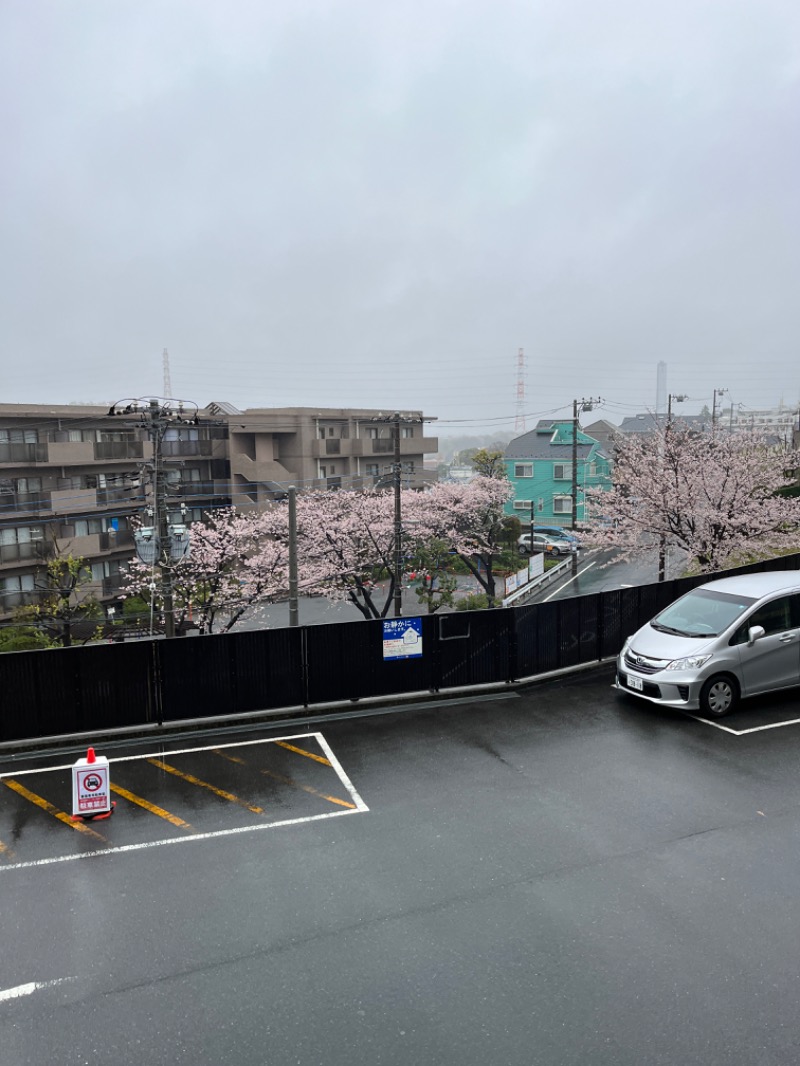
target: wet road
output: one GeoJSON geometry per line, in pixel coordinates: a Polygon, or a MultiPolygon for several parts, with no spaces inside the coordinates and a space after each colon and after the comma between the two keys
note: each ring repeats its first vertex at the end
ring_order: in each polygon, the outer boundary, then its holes
{"type": "Polygon", "coordinates": [[[117,806],[113,818],[88,825],[97,838],[68,825],[71,752],[0,760],[0,897],[3,916],[0,991],[0,1061],[11,1066],[79,1064],[380,1064],[642,1066],[646,1064],[795,1064],[799,1053],[797,918],[799,898],[800,726],[797,693],[747,704],[721,728],[612,694],[608,667],[559,682],[458,703],[253,731],[185,735],[168,743],[106,747],[117,806]]]}

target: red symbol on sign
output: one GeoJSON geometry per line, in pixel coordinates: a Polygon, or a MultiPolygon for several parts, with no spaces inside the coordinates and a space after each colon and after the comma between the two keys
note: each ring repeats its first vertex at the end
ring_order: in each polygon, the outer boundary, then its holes
{"type": "Polygon", "coordinates": [[[103,783],[102,778],[96,774],[89,774],[84,778],[83,787],[90,792],[94,792],[101,788],[103,783]]]}

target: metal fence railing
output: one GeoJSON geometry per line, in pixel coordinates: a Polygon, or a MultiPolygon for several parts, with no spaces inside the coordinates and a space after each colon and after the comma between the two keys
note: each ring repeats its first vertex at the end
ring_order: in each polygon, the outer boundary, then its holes
{"type": "MultiPolygon", "coordinates": [[[[288,712],[366,698],[515,681],[607,659],[618,653],[626,637],[679,595],[710,579],[706,575],[517,607],[421,617],[423,654],[418,658],[384,661],[382,621],[350,622],[169,640],[150,640],[0,655],[0,742],[184,721],[287,708],[288,712]]],[[[725,573],[800,569],[800,553],[725,573]]]]}

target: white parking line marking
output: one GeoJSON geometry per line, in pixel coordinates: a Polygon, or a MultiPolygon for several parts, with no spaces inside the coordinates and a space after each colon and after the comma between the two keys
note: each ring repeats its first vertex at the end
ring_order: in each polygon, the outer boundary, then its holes
{"type": "Polygon", "coordinates": [[[31,982],[4,990],[0,990],[0,1002],[6,1001],[23,997],[31,994],[36,991],[54,987],[69,981],[76,980],[75,976],[53,980],[46,982],[31,982]]]}
{"type": "Polygon", "coordinates": [[[138,851],[162,846],[200,841],[295,825],[365,812],[370,809],[354,794],[359,806],[357,810],[345,810],[263,824],[246,826],[180,837],[107,848],[95,851],[78,853],[18,863],[0,867],[2,873],[19,869],[46,866],[54,864],[138,851]]]}
{"type": "MultiPolygon", "coordinates": [[[[109,758],[109,763],[119,763],[161,757],[165,755],[173,756],[198,752],[211,751],[223,748],[232,748],[294,740],[314,738],[322,742],[322,735],[318,733],[305,732],[284,737],[268,738],[230,743],[225,745],[218,744],[173,750],[167,750],[162,746],[158,751],[144,754],[109,758]]],[[[0,773],[0,781],[5,777],[11,777],[15,778],[28,775],[67,770],[72,770],[73,763],[35,769],[19,770],[0,773]]]]}
{"type": "Polygon", "coordinates": [[[732,729],[717,722],[708,720],[694,715],[688,715],[686,716],[737,736],[743,736],[757,732],[781,728],[800,724],[800,719],[796,719],[739,730],[732,729]]]}

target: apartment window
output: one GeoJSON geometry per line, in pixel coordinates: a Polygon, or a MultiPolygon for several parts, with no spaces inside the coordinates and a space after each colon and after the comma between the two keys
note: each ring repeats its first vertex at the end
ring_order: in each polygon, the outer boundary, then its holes
{"type": "Polygon", "coordinates": [[[326,434],[325,433],[325,428],[323,427],[319,427],[318,432],[318,437],[321,439],[325,439],[326,434]]]}
{"type": "Polygon", "coordinates": [[[377,463],[366,463],[366,474],[369,476],[380,476],[380,465],[377,463]]]}
{"type": "Polygon", "coordinates": [[[401,437],[406,439],[414,437],[414,426],[405,426],[401,428],[401,437]]]}
{"type": "Polygon", "coordinates": [[[553,497],[553,514],[572,514],[572,497],[565,495],[557,495],[553,497]]]}
{"type": "Polygon", "coordinates": [[[100,518],[93,518],[89,519],[79,519],[74,521],[75,535],[77,537],[101,533],[105,531],[105,520],[100,518]]]}
{"type": "Polygon", "coordinates": [[[91,564],[91,571],[92,581],[99,582],[106,578],[118,575],[120,572],[120,562],[117,560],[107,560],[91,564]]]}
{"type": "Polygon", "coordinates": [[[22,477],[14,480],[15,490],[19,493],[29,493],[40,492],[42,489],[42,479],[39,477],[22,477]]]}
{"type": "Polygon", "coordinates": [[[517,478],[529,478],[533,477],[533,463],[517,463],[514,467],[514,476],[517,478]]]}
{"type": "Polygon", "coordinates": [[[335,427],[332,426],[328,427],[328,436],[333,438],[334,434],[334,428],[335,427]]]}
{"type": "Polygon", "coordinates": [[[0,545],[20,544],[29,543],[32,541],[41,541],[44,536],[43,526],[22,526],[20,527],[6,527],[0,531],[0,545]]]}
{"type": "Polygon", "coordinates": [[[38,432],[34,429],[0,429],[0,443],[38,443],[38,432]]]}
{"type": "Polygon", "coordinates": [[[32,591],[35,589],[34,574],[24,574],[22,575],[10,576],[0,579],[0,591],[10,593],[32,591]]]}
{"type": "Polygon", "coordinates": [[[527,500],[518,499],[514,501],[513,506],[514,510],[529,512],[531,511],[533,501],[527,500]]]}
{"type": "Polygon", "coordinates": [[[379,431],[377,427],[370,426],[365,428],[364,433],[366,439],[378,439],[379,431]]]}
{"type": "Polygon", "coordinates": [[[554,480],[571,480],[572,476],[572,465],[565,463],[555,463],[553,475],[554,480]]]}

